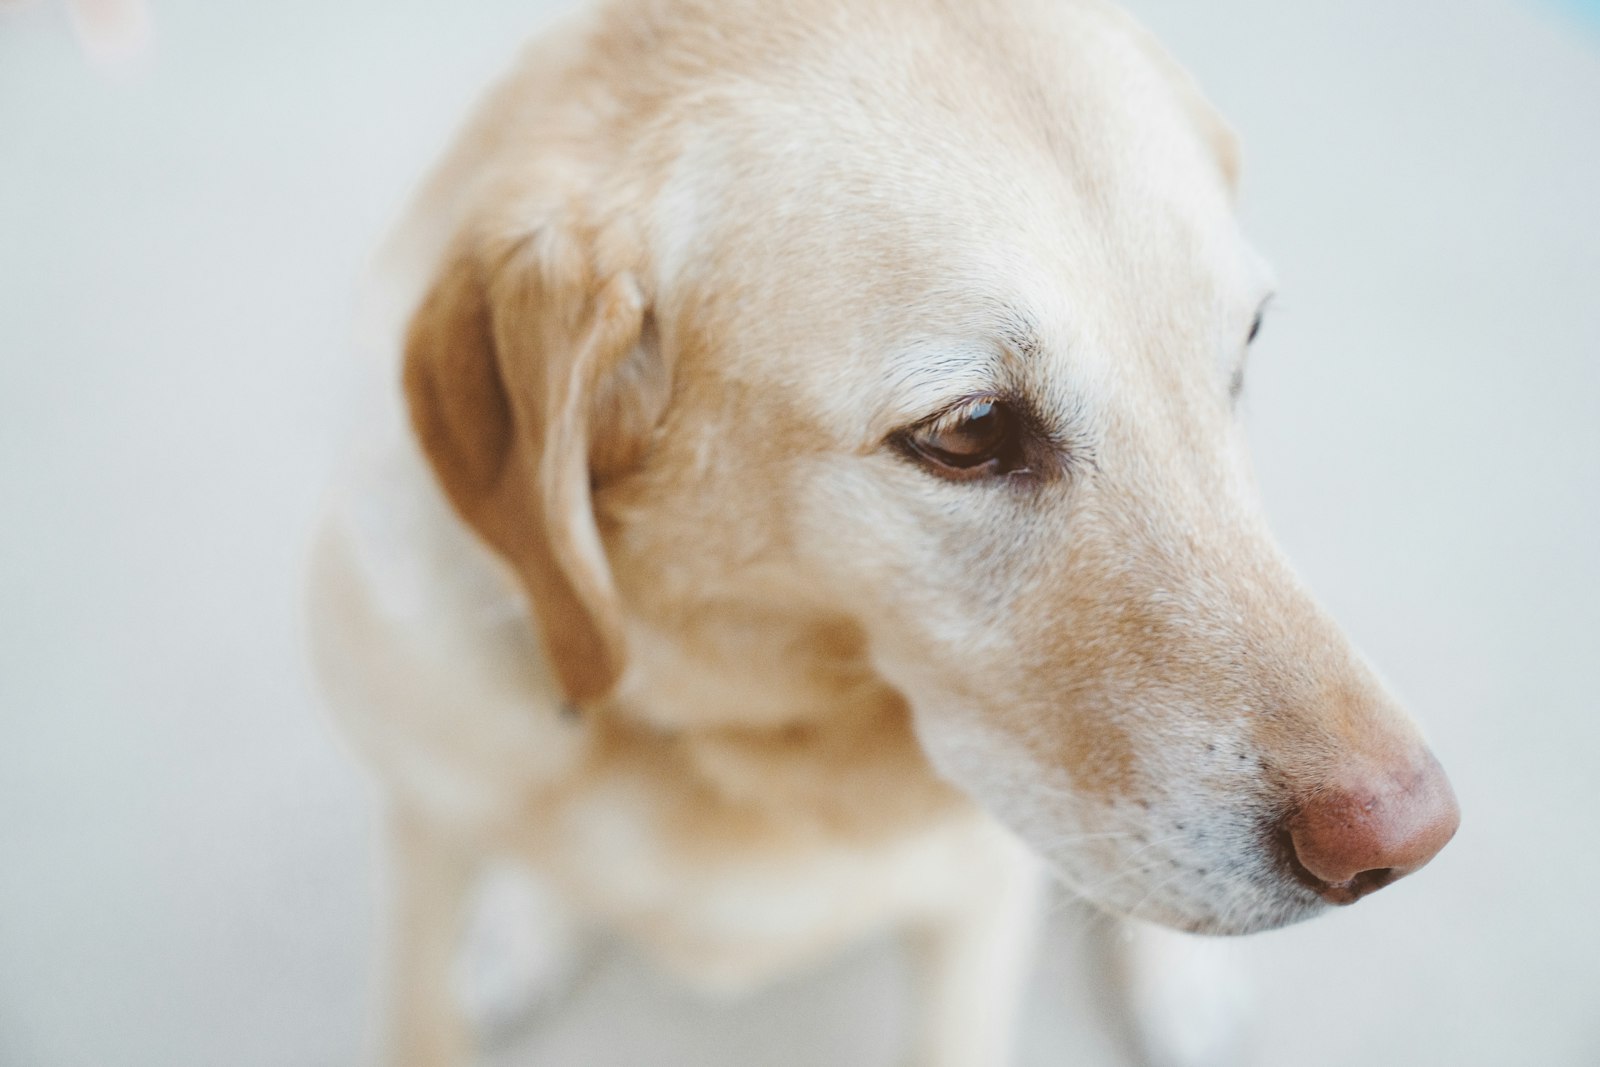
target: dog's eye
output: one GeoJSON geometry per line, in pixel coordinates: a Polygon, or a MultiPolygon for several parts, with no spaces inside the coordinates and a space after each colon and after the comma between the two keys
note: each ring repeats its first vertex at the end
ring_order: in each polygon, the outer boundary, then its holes
{"type": "Polygon", "coordinates": [[[900,440],[907,451],[935,473],[957,480],[1024,471],[1018,420],[1010,408],[997,398],[982,397],[970,400],[926,423],[905,432],[900,440]]]}
{"type": "MultiPolygon", "coordinates": [[[[1244,382],[1243,356],[1240,355],[1240,365],[1236,366],[1230,378],[1229,385],[1229,399],[1236,404],[1242,393],[1244,382]]],[[[1269,295],[1268,301],[1264,301],[1256,313],[1247,334],[1246,341],[1247,347],[1255,341],[1261,329],[1267,304],[1271,300],[1269,295]]]]}

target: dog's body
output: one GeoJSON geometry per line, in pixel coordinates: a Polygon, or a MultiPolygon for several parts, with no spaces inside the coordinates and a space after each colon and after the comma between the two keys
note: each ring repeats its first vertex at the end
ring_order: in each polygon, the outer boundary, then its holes
{"type": "Polygon", "coordinates": [[[911,931],[925,953],[961,953],[951,964],[962,979],[930,1005],[923,1063],[977,1064],[1001,1049],[1030,951],[1042,883],[1035,858],[932,771],[911,734],[903,705],[861,696],[853,678],[832,715],[770,727],[715,726],[695,729],[568,711],[540,658],[521,592],[451,514],[415,451],[396,441],[394,452],[355,467],[325,529],[314,566],[319,661],[345,729],[376,771],[389,799],[396,893],[394,976],[399,984],[394,1045],[399,1063],[450,1063],[464,1057],[464,1023],[452,981],[473,882],[491,861],[510,859],[544,884],[544,922],[604,925],[638,940],[669,970],[711,993],[738,992],[817,960],[850,941],[892,927],[911,931]],[[404,545],[391,542],[396,527],[409,531],[404,545]]]}
{"type": "Polygon", "coordinates": [[[1067,884],[1106,907],[1188,929],[1235,933],[1291,921],[1418,867],[1454,831],[1454,800],[1415,733],[1293,579],[1262,529],[1229,397],[1266,283],[1232,222],[1233,140],[1184,77],[1127,19],[1094,3],[751,2],[615,3],[542,39],[488,101],[420,198],[402,243],[420,286],[404,348],[411,427],[385,437],[347,484],[318,551],[314,599],[319,660],[339,715],[387,789],[398,868],[396,1054],[408,1064],[458,1063],[470,1045],[447,986],[467,893],[486,860],[511,855],[537,873],[575,916],[629,933],[676,970],[715,987],[738,988],[790,970],[874,929],[910,928],[923,954],[927,1004],[917,1063],[1001,1063],[1037,912],[1040,853],[1067,884]]]}

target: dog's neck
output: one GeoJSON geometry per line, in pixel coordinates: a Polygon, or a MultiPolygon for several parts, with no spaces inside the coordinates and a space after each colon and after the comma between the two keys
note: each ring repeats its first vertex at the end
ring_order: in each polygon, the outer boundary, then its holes
{"type": "Polygon", "coordinates": [[[650,750],[653,759],[673,758],[685,780],[698,780],[742,826],[758,816],[766,826],[825,828],[829,837],[867,841],[905,833],[908,828],[972,815],[971,801],[936,775],[917,740],[905,699],[872,671],[856,628],[844,623],[720,607],[670,630],[636,623],[630,630],[629,669],[622,687],[595,724],[612,749],[650,750]]]}

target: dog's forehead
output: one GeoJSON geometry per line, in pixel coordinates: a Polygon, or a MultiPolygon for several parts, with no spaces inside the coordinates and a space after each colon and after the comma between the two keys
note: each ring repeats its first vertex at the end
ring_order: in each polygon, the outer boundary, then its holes
{"type": "Polygon", "coordinates": [[[1066,5],[1071,18],[1053,18],[1036,34],[1014,25],[985,39],[948,32],[911,35],[887,48],[870,38],[741,82],[737,91],[709,97],[699,120],[687,126],[655,207],[656,244],[664,313],[690,310],[726,373],[760,376],[803,364],[797,385],[826,381],[831,389],[891,388],[897,404],[915,408],[922,395],[904,387],[931,379],[919,367],[976,375],[990,358],[1071,359],[1080,391],[1117,370],[1095,359],[1110,348],[1108,333],[1182,327],[1194,331],[1242,286],[1241,246],[1234,223],[1228,172],[1197,96],[1134,29],[1098,8],[1066,5]]]}

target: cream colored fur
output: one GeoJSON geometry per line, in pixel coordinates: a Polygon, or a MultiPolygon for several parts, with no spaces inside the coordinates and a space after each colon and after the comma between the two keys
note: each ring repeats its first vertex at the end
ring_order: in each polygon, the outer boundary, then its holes
{"type": "Polygon", "coordinates": [[[385,788],[396,863],[394,1063],[463,1064],[473,1044],[449,980],[473,881],[491,859],[513,857],[580,918],[638,939],[667,966],[713,989],[740,989],[792,970],[876,929],[906,928],[919,944],[927,1006],[913,1061],[964,1067],[1007,1062],[1011,1018],[1027,965],[1043,866],[1100,907],[1190,931],[1245,932],[1303,918],[1323,903],[1284,875],[1261,832],[1292,793],[1317,788],[1342,768],[1421,748],[1414,729],[1299,585],[1264,529],[1229,391],[1269,279],[1234,224],[1234,140],[1187,79],[1126,16],[1093,1],[616,0],[541,37],[482,106],[419,198],[395,246],[410,420],[376,436],[340,488],[314,563],[317,656],[337,715],[385,788]],[[894,448],[895,436],[967,395],[1025,397],[1057,457],[1031,477],[956,484],[894,448]]]}

